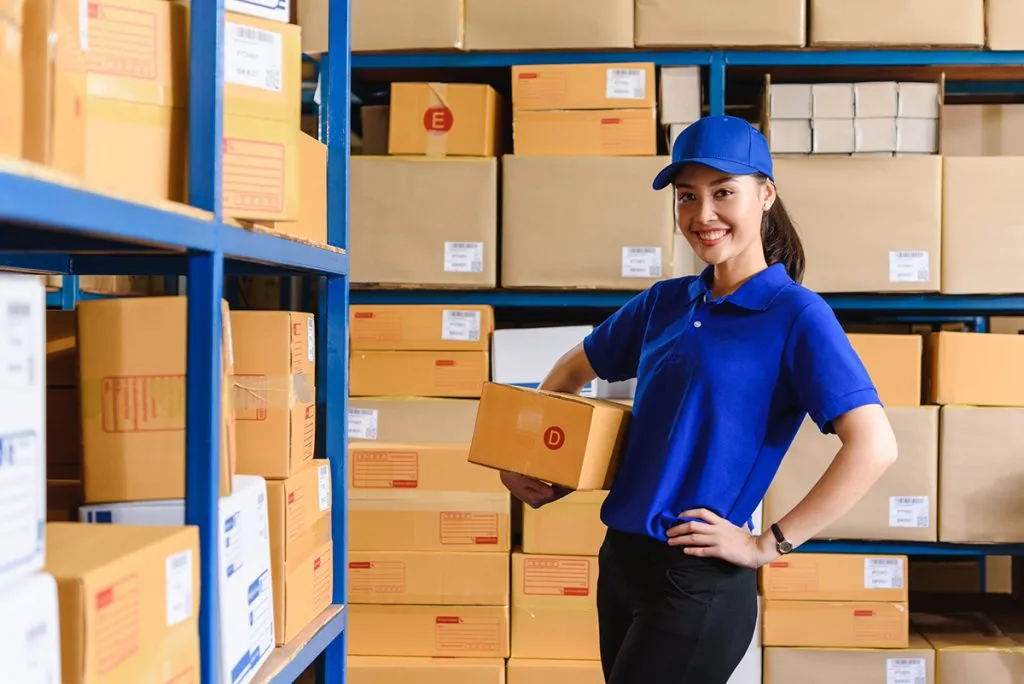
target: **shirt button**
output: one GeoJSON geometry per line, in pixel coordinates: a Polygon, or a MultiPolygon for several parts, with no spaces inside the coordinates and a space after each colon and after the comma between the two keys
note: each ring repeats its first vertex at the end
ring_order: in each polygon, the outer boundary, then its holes
{"type": "Polygon", "coordinates": [[[699,328],[702,326],[702,322],[700,321],[695,321],[693,325],[694,325],[695,328],[699,328]]]}

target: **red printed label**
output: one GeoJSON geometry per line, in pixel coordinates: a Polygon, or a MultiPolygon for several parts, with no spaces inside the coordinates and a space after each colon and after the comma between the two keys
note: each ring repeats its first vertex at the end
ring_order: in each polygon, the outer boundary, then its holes
{"type": "Polygon", "coordinates": [[[438,616],[435,621],[435,645],[437,650],[448,653],[469,655],[500,650],[502,631],[501,621],[493,617],[461,616],[438,616]]]}
{"type": "Polygon", "coordinates": [[[281,144],[235,138],[225,138],[223,161],[223,206],[224,210],[275,212],[283,211],[285,199],[285,182],[286,148],[281,144]]]}
{"type": "Polygon", "coordinates": [[[375,561],[369,562],[350,563],[349,587],[353,595],[395,595],[404,593],[406,588],[406,565],[402,562],[375,561]]]}
{"type": "Polygon", "coordinates": [[[102,423],[104,432],[115,433],[183,431],[185,426],[185,375],[155,375],[151,376],[125,376],[104,378],[102,382],[102,423]]]}
{"type": "Polygon", "coordinates": [[[590,580],[590,559],[561,559],[540,557],[524,559],[523,590],[524,595],[547,596],[589,596],[591,591],[590,580]]]}
{"type": "Polygon", "coordinates": [[[235,402],[235,413],[236,421],[266,421],[268,412],[267,407],[268,384],[267,377],[263,375],[241,374],[236,374],[234,398],[235,402]]]}
{"type": "Polygon", "coordinates": [[[397,452],[355,451],[352,457],[352,487],[358,489],[405,489],[418,487],[418,452],[397,452]]]}
{"type": "Polygon", "coordinates": [[[545,432],[543,437],[545,446],[550,450],[558,450],[565,444],[565,434],[563,429],[557,426],[550,426],[545,432]]]}
{"type": "Polygon", "coordinates": [[[497,545],[499,536],[498,531],[499,515],[494,513],[448,512],[441,512],[439,519],[439,531],[440,543],[444,545],[497,545]]]}
{"type": "Polygon", "coordinates": [[[453,113],[449,108],[441,106],[428,108],[424,113],[423,122],[424,128],[428,131],[434,133],[446,133],[450,131],[453,125],[453,113]]]}

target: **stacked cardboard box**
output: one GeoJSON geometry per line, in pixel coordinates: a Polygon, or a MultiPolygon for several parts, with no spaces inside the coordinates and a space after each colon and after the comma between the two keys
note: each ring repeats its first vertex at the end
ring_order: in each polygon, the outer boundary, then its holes
{"type": "Polygon", "coordinates": [[[683,129],[701,118],[703,111],[702,105],[703,99],[702,93],[701,72],[700,67],[663,67],[659,69],[660,79],[660,120],[662,125],[667,128],[669,149],[683,129]]]}
{"type": "Polygon", "coordinates": [[[710,5],[702,0],[635,0],[636,15],[635,46],[640,47],[802,47],[806,41],[806,3],[802,0],[770,0],[753,4],[743,0],[727,0],[710,5]]]}
{"type": "Polygon", "coordinates": [[[995,684],[1009,684],[1024,678],[1024,641],[1019,619],[1015,615],[1005,620],[1003,616],[990,617],[979,613],[947,615],[924,614],[915,612],[911,617],[913,627],[920,632],[935,651],[935,666],[934,681],[943,684],[971,684],[975,682],[991,682],[995,684]]]}
{"type": "Polygon", "coordinates": [[[810,26],[810,44],[814,46],[912,46],[916,47],[957,46],[981,47],[985,42],[985,3],[981,0],[867,0],[854,4],[839,0],[809,0],[810,26]]]}

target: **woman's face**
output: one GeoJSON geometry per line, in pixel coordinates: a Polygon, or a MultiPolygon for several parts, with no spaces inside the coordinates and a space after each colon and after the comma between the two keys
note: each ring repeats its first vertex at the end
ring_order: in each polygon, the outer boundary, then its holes
{"type": "Polygon", "coordinates": [[[676,197],[676,214],[679,228],[697,255],[707,264],[718,265],[749,254],[763,255],[761,228],[763,214],[776,199],[773,183],[762,181],[755,175],[733,176],[700,164],[688,164],[680,171],[674,182],[676,197]]]}

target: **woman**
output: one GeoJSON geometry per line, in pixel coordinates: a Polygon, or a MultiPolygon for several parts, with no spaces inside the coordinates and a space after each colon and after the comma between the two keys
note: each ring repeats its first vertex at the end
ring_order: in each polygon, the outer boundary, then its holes
{"type": "MultiPolygon", "coordinates": [[[[756,569],[798,546],[850,510],[897,458],[897,444],[872,382],[827,303],[800,285],[805,261],[800,241],[775,189],[771,156],[765,138],[742,119],[708,117],[688,127],[674,142],[671,163],[653,181],[656,190],[674,186],[678,226],[698,256],[709,265],[701,275],[659,282],[624,305],[556,364],[541,387],[574,394],[596,377],[615,382],[637,377],[632,423],[626,451],[600,516],[609,529],[600,553],[597,595],[602,663],[607,684],[725,684],[748,648],[756,621],[756,569]],[[769,486],[805,415],[809,415],[822,432],[837,434],[843,444],[826,472],[799,505],[757,537],[749,533],[749,520],[769,486]]],[[[535,508],[566,493],[543,482],[506,472],[501,477],[513,495],[535,508]]]]}

